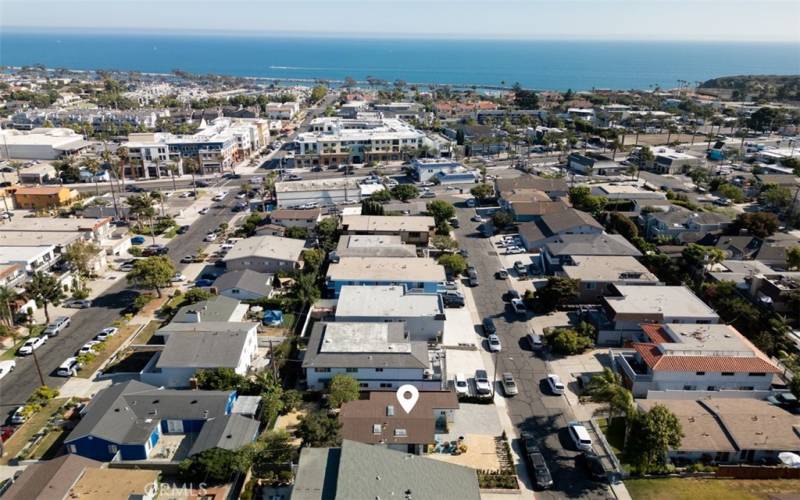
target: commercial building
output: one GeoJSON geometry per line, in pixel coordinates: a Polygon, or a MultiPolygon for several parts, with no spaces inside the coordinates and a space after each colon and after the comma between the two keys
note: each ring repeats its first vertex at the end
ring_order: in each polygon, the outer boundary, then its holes
{"type": "Polygon", "coordinates": [[[571,153],[568,158],[567,165],[572,171],[588,176],[599,175],[604,176],[613,175],[617,175],[624,172],[628,167],[616,162],[612,158],[596,153],[589,152],[584,154],[578,153],[571,153]]]}
{"type": "Polygon", "coordinates": [[[325,117],[312,120],[310,124],[311,131],[299,134],[296,141],[300,148],[295,160],[298,166],[355,164],[368,163],[374,161],[397,161],[405,159],[408,154],[422,147],[425,135],[408,124],[396,118],[371,117],[364,119],[349,119],[334,117],[325,117]]]}
{"type": "Polygon", "coordinates": [[[347,235],[392,235],[399,236],[405,244],[427,245],[430,237],[435,229],[435,222],[433,217],[425,216],[388,216],[344,215],[341,222],[342,234],[347,235]]]}
{"type": "Polygon", "coordinates": [[[402,286],[343,286],[340,292],[336,307],[335,317],[337,322],[404,322],[412,340],[434,341],[440,338],[444,330],[445,312],[441,297],[437,294],[407,293],[402,286]]]}
{"type": "Polygon", "coordinates": [[[322,390],[336,374],[345,374],[356,379],[362,390],[393,390],[410,383],[421,390],[439,390],[443,387],[439,352],[429,352],[427,342],[411,340],[404,322],[372,323],[340,322],[331,323],[321,322],[314,325],[308,343],[302,366],[305,371],[308,387],[314,390],[322,390]]]}
{"type": "Polygon", "coordinates": [[[468,170],[458,161],[447,159],[414,159],[411,163],[415,179],[420,182],[436,182],[441,184],[460,183],[473,183],[478,181],[479,177],[475,171],[468,170]]]}
{"type": "Polygon", "coordinates": [[[355,204],[360,203],[362,199],[368,197],[371,191],[367,192],[364,182],[368,177],[346,177],[284,182],[275,182],[275,189],[278,208],[293,208],[315,203],[319,206],[330,206],[344,204],[355,204]]]}
{"type": "Polygon", "coordinates": [[[410,291],[415,290],[422,291],[426,293],[436,293],[440,283],[446,279],[445,269],[431,258],[356,257],[345,257],[336,262],[329,265],[326,277],[326,285],[337,297],[342,287],[348,285],[399,285],[410,291]]]}
{"type": "Polygon", "coordinates": [[[10,129],[0,130],[0,158],[7,160],[54,160],[75,154],[87,148],[89,144],[83,137],[70,129],[58,128],[37,128],[27,132],[10,129]]]}
{"type": "Polygon", "coordinates": [[[569,262],[563,265],[559,274],[579,281],[577,301],[581,303],[597,303],[603,295],[614,294],[616,290],[613,285],[656,285],[660,283],[658,278],[632,256],[576,256],[569,257],[569,262]]]}
{"type": "Polygon", "coordinates": [[[281,270],[288,271],[299,267],[305,244],[303,240],[264,235],[246,238],[236,242],[234,246],[223,259],[228,270],[232,271],[249,269],[255,271],[268,274],[274,274],[281,270]]]}
{"type": "Polygon", "coordinates": [[[666,323],[662,324],[642,324],[638,342],[632,342],[632,350],[619,350],[612,356],[616,366],[635,397],[659,398],[658,393],[667,393],[671,397],[698,399],[718,393],[724,396],[755,397],[765,398],[770,395],[774,376],[781,371],[767,357],[733,327],[723,324],[687,324],[666,323]]]}
{"type": "Polygon", "coordinates": [[[20,187],[16,188],[13,194],[16,207],[18,208],[36,210],[52,210],[70,205],[77,196],[76,192],[62,186],[43,186],[39,187],[20,187]]]}
{"type": "Polygon", "coordinates": [[[399,235],[341,235],[337,248],[330,256],[332,262],[334,262],[343,257],[385,257],[408,258],[417,258],[417,253],[416,246],[412,244],[408,244],[404,243],[399,235]]]}

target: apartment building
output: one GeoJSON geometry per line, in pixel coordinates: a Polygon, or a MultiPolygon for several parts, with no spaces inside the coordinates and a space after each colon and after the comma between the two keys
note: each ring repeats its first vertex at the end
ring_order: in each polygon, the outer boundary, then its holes
{"type": "Polygon", "coordinates": [[[387,216],[346,215],[341,219],[342,235],[391,235],[400,236],[402,243],[422,245],[427,245],[435,227],[434,217],[424,216],[407,216],[401,217],[387,216]]]}
{"type": "Polygon", "coordinates": [[[379,116],[351,119],[333,117],[316,118],[310,122],[311,131],[299,134],[296,141],[300,148],[295,160],[297,166],[331,165],[368,163],[374,161],[399,161],[405,159],[407,154],[423,146],[425,135],[408,124],[396,118],[383,118],[379,116]]]}
{"type": "Polygon", "coordinates": [[[419,290],[428,293],[437,293],[440,282],[445,281],[446,277],[444,268],[431,258],[360,257],[344,257],[337,262],[330,264],[326,277],[327,288],[337,297],[343,286],[352,285],[361,286],[366,285],[401,286],[408,290],[419,290]]]}

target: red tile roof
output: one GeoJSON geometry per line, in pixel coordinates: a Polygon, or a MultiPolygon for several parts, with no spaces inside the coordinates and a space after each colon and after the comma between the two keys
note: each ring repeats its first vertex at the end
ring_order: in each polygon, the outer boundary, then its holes
{"type": "Polygon", "coordinates": [[[657,343],[672,343],[672,341],[663,331],[662,325],[658,324],[641,324],[640,326],[644,333],[652,342],[657,343]]]}
{"type": "Polygon", "coordinates": [[[650,343],[634,343],[633,348],[652,371],[685,372],[701,371],[712,372],[751,372],[780,373],[779,369],[767,360],[759,356],[744,357],[728,356],[664,356],[656,344],[650,343]]]}

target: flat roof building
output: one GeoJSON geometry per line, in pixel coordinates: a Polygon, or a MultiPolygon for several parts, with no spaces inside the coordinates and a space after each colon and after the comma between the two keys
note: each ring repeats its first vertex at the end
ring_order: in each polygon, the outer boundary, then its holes
{"type": "Polygon", "coordinates": [[[399,285],[404,287],[408,290],[420,290],[430,293],[435,293],[438,288],[438,284],[446,279],[445,269],[431,258],[406,258],[400,259],[388,257],[346,257],[337,262],[329,264],[326,280],[327,285],[338,296],[342,286],[349,285],[399,285]]]}

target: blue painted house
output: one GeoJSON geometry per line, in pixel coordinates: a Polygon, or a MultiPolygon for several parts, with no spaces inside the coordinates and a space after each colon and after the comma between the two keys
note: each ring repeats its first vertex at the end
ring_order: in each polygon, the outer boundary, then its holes
{"type": "Polygon", "coordinates": [[[185,391],[159,388],[133,380],[112,386],[99,392],[91,401],[84,416],[64,442],[68,452],[100,461],[123,460],[147,460],[151,458],[151,453],[164,434],[191,435],[194,443],[188,456],[215,447],[235,449],[256,439],[259,425],[256,420],[231,413],[238,394],[234,391],[185,391]]]}

